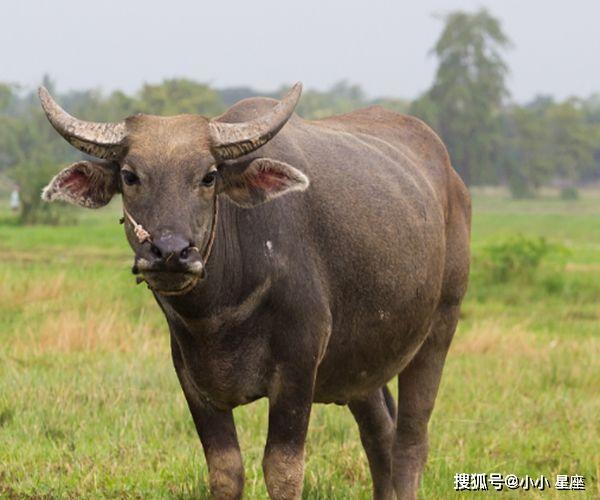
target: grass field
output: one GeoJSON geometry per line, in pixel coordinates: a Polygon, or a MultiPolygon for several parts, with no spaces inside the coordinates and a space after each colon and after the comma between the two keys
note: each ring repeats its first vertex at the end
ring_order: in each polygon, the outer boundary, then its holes
{"type": "MultiPolygon", "coordinates": [[[[165,323],[148,290],[135,284],[129,271],[132,257],[118,222],[117,204],[103,211],[83,213],[80,225],[68,227],[18,227],[6,213],[0,221],[0,498],[47,497],[206,498],[207,475],[203,455],[171,363],[165,323]]],[[[501,191],[478,192],[474,194],[473,274],[459,329],[450,353],[430,429],[431,452],[421,491],[421,498],[452,498],[455,472],[545,475],[552,483],[552,490],[509,493],[503,497],[521,496],[550,498],[572,496],[554,489],[555,474],[584,475],[587,490],[576,494],[582,498],[599,498],[600,332],[600,192],[584,192],[580,200],[567,202],[548,196],[538,200],[512,201],[501,191]],[[495,262],[489,247],[520,233],[531,237],[543,236],[551,244],[539,264],[512,269],[501,283],[493,279],[495,262]]],[[[370,498],[370,477],[354,421],[345,407],[315,406],[308,435],[305,498],[370,498]]],[[[234,412],[246,466],[246,498],[266,498],[260,465],[266,430],[266,401],[259,401],[234,412]]]]}

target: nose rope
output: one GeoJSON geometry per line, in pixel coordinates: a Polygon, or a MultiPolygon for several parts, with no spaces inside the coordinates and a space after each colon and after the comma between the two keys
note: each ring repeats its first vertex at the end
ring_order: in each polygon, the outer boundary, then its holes
{"type": "Polygon", "coordinates": [[[123,210],[125,215],[133,226],[134,232],[140,244],[142,244],[147,241],[152,241],[151,238],[150,233],[144,229],[142,225],[137,223],[131,215],[123,205],[123,210]]]}
{"type": "MultiPolygon", "coordinates": [[[[213,206],[213,216],[212,218],[210,235],[203,253],[201,255],[204,266],[206,265],[211,254],[216,234],[217,223],[219,211],[218,201],[218,197],[215,191],[213,206]]],[[[197,247],[192,247],[197,250],[197,247]]]]}
{"type": "MultiPolygon", "coordinates": [[[[215,192],[213,204],[213,211],[209,238],[202,253],[195,245],[188,249],[199,251],[203,269],[203,273],[210,257],[216,235],[217,223],[219,210],[217,193],[215,192]]],[[[133,226],[134,233],[140,244],[152,241],[151,235],[142,225],[137,222],[123,205],[123,211],[125,216],[133,226]]],[[[190,291],[198,281],[198,276],[191,283],[182,290],[174,291],[162,291],[152,287],[147,283],[148,287],[164,295],[182,295],[190,291]]],[[[145,280],[139,276],[137,279],[138,284],[145,280]]],[[[120,223],[124,223],[124,218],[121,218],[120,223]]],[[[171,254],[169,258],[173,255],[171,254]]]]}

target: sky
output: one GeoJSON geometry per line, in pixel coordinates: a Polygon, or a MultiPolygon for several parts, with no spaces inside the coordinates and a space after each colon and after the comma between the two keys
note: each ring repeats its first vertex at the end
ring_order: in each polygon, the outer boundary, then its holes
{"type": "Polygon", "coordinates": [[[429,88],[434,77],[437,62],[430,51],[442,29],[442,21],[434,15],[457,10],[474,11],[484,6],[500,20],[514,46],[504,54],[511,70],[508,85],[514,100],[523,102],[541,93],[561,99],[574,95],[585,97],[600,90],[600,31],[597,27],[600,17],[600,2],[596,0],[445,0],[294,0],[214,0],[210,1],[194,0],[20,0],[0,2],[0,81],[18,83],[30,88],[37,85],[45,73],[50,74],[60,91],[89,88],[135,92],[144,82],[155,83],[167,78],[186,77],[220,87],[248,85],[266,91],[300,80],[308,88],[324,89],[343,79],[361,85],[370,96],[416,97],[429,88]]]}

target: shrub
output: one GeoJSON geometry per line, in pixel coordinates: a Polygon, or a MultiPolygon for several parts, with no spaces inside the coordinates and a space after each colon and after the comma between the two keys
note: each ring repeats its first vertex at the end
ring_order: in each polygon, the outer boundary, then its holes
{"type": "Polygon", "coordinates": [[[561,199],[566,200],[577,200],[579,197],[579,192],[577,188],[573,186],[568,186],[570,187],[565,187],[561,189],[560,194],[561,199]]]}
{"type": "Polygon", "coordinates": [[[551,295],[562,295],[565,291],[567,285],[567,281],[564,273],[554,273],[544,276],[540,281],[541,287],[546,294],[551,295]]]}
{"type": "Polygon", "coordinates": [[[19,217],[20,224],[44,224],[55,225],[75,222],[75,212],[68,206],[64,203],[46,203],[41,200],[41,194],[42,190],[48,183],[56,173],[56,166],[52,165],[42,165],[26,163],[17,166],[12,169],[10,173],[11,178],[20,186],[21,211],[19,217]]]}
{"type": "Polygon", "coordinates": [[[512,175],[510,178],[508,183],[508,187],[511,194],[512,198],[517,199],[530,199],[535,198],[536,194],[535,190],[526,179],[512,175]]]}
{"type": "Polygon", "coordinates": [[[524,281],[533,278],[544,257],[551,252],[557,250],[557,246],[549,243],[543,238],[535,238],[517,235],[500,242],[491,244],[484,249],[481,265],[484,276],[490,281],[497,283],[504,283],[515,280],[524,281]]]}

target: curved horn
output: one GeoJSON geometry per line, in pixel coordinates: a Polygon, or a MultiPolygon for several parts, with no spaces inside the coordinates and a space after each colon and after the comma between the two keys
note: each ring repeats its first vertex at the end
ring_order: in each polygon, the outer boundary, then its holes
{"type": "Polygon", "coordinates": [[[247,122],[239,123],[228,123],[211,120],[209,126],[213,150],[219,160],[230,160],[249,153],[257,149],[269,141],[285,124],[291,116],[300,97],[302,90],[302,84],[298,81],[284,98],[278,102],[274,108],[268,114],[247,122]]]}
{"type": "Polygon", "coordinates": [[[124,140],[126,136],[126,127],[125,122],[113,123],[101,123],[82,121],[72,116],[62,109],[51,96],[43,85],[38,91],[42,107],[49,121],[60,135],[76,148],[92,156],[108,160],[116,160],[122,153],[124,140]]]}

